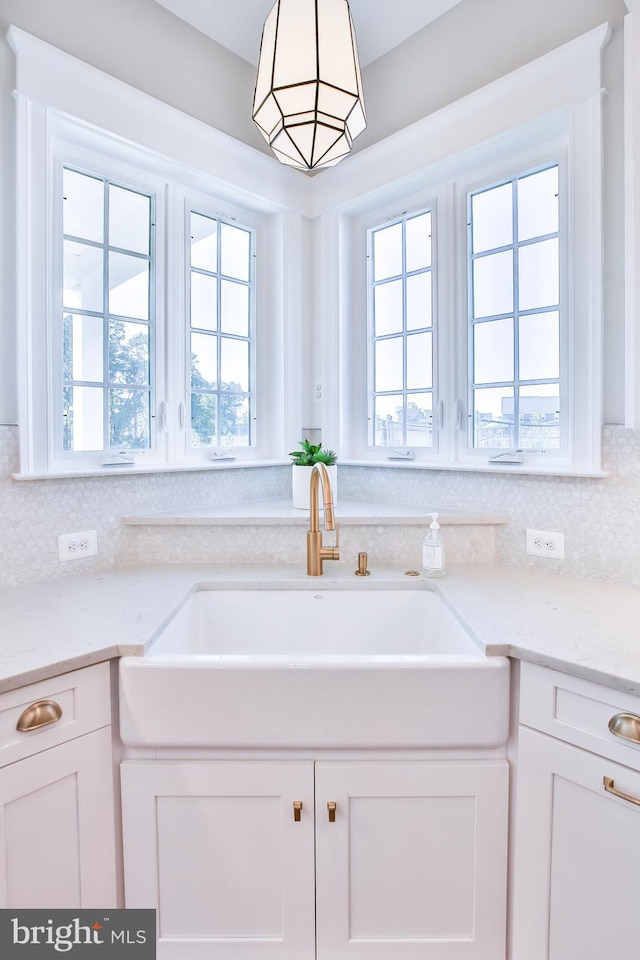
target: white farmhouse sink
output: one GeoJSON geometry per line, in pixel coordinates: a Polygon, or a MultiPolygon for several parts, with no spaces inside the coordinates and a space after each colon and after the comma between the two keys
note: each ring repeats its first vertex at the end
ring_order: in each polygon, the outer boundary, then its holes
{"type": "Polygon", "coordinates": [[[121,659],[121,736],[131,746],[270,748],[274,747],[431,747],[496,746],[507,740],[509,670],[504,658],[486,658],[438,594],[422,581],[409,588],[359,584],[359,590],[339,584],[301,584],[297,589],[225,588],[199,589],[190,595],[143,657],[121,659]]]}

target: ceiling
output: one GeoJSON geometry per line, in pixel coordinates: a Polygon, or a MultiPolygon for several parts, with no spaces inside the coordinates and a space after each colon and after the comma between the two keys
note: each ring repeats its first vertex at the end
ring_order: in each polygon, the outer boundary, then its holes
{"type": "MultiPolygon", "coordinates": [[[[349,4],[356,31],[360,63],[363,67],[392,49],[457,4],[461,0],[350,0],[349,4]]],[[[161,5],[248,62],[257,65],[263,23],[275,0],[237,0],[231,3],[227,0],[155,0],[161,5]]]]}

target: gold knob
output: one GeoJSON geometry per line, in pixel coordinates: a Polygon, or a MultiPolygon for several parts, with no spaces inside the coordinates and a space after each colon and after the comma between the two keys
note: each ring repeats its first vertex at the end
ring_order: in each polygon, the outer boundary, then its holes
{"type": "Polygon", "coordinates": [[[16,725],[16,729],[20,732],[26,732],[35,730],[56,722],[62,717],[62,709],[58,703],[52,700],[43,700],[35,703],[26,708],[20,716],[16,725]]]}
{"type": "Polygon", "coordinates": [[[293,801],[294,821],[299,823],[301,819],[301,812],[303,805],[303,801],[293,801]]]}
{"type": "Polygon", "coordinates": [[[336,816],[336,802],[327,802],[328,817],[329,823],[334,823],[336,816]]]}
{"type": "Polygon", "coordinates": [[[355,572],[355,576],[369,576],[370,572],[367,568],[367,552],[359,552],[358,555],[358,568],[355,572]]]}

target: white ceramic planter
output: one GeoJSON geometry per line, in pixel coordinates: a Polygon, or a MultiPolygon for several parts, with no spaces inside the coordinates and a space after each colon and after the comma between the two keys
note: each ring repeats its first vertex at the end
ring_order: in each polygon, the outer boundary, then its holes
{"type": "MultiPolygon", "coordinates": [[[[310,510],[310,478],[313,467],[292,465],[292,484],[293,508],[310,510]]],[[[334,505],[337,503],[337,465],[331,465],[326,468],[328,472],[332,491],[332,497],[334,505]]],[[[320,487],[319,499],[320,503],[320,508],[323,509],[323,503],[321,489],[320,487]]]]}

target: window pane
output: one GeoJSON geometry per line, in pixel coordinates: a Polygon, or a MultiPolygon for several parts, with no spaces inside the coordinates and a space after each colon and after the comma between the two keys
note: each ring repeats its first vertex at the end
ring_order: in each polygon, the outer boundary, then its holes
{"type": "Polygon", "coordinates": [[[249,256],[250,252],[250,235],[248,231],[222,223],[220,229],[221,259],[220,272],[226,276],[241,280],[248,281],[250,274],[249,256]]]}
{"type": "Polygon", "coordinates": [[[472,246],[473,254],[509,245],[513,242],[512,187],[511,182],[477,194],[472,196],[472,246]]]}
{"type": "Polygon", "coordinates": [[[523,240],[558,232],[558,168],[554,167],[520,179],[517,184],[518,196],[518,240],[523,240]]]}
{"type": "Polygon", "coordinates": [[[407,354],[407,368],[406,389],[430,388],[432,384],[432,333],[421,333],[408,336],[406,340],[407,354]]]}
{"type": "Polygon", "coordinates": [[[110,449],[148,449],[150,445],[150,401],[149,392],[145,390],[131,390],[115,388],[109,390],[110,449]]]}
{"type": "Polygon", "coordinates": [[[244,396],[223,393],[219,395],[221,445],[249,446],[250,440],[249,398],[244,396]]]}
{"type": "Polygon", "coordinates": [[[217,279],[208,275],[192,272],[191,277],[191,326],[214,331],[217,327],[217,279]]]}
{"type": "Polygon", "coordinates": [[[515,445],[514,422],[514,393],[513,388],[485,388],[474,390],[474,446],[480,448],[511,448],[515,445]]]}
{"type": "Polygon", "coordinates": [[[546,384],[537,386],[521,387],[520,392],[520,446],[524,449],[557,449],[560,445],[560,416],[559,385],[546,384]]]}
{"type": "Polygon", "coordinates": [[[519,252],[519,306],[521,310],[533,309],[543,307],[553,306],[559,303],[559,270],[558,239],[552,239],[520,247],[519,252]]]}
{"type": "Polygon", "coordinates": [[[245,337],[249,336],[249,286],[226,280],[221,280],[221,330],[225,333],[230,333],[245,337]]]}
{"type": "Polygon", "coordinates": [[[103,322],[102,318],[66,314],[63,319],[63,374],[64,380],[88,381],[103,382],[103,322]]]}
{"type": "Polygon", "coordinates": [[[402,271],[402,224],[398,224],[378,230],[373,233],[373,246],[374,280],[377,281],[400,275],[402,271]]]}
{"type": "Polygon", "coordinates": [[[110,184],[109,189],[109,245],[148,255],[150,239],[150,197],[110,184]]]}
{"type": "Polygon", "coordinates": [[[374,398],[374,444],[382,446],[398,446],[404,444],[403,398],[402,394],[374,398]]]}
{"type": "Polygon", "coordinates": [[[220,341],[221,349],[221,389],[232,389],[237,391],[248,392],[249,388],[249,345],[247,341],[231,339],[223,336],[220,341]]]}
{"type": "Polygon", "coordinates": [[[193,393],[191,401],[191,444],[197,447],[217,445],[216,432],[216,421],[217,399],[216,395],[193,393]]]}
{"type": "Polygon", "coordinates": [[[406,311],[407,331],[432,326],[432,276],[430,272],[415,275],[406,279],[406,311]]]}
{"type": "Polygon", "coordinates": [[[134,384],[142,386],[149,383],[149,329],[147,325],[117,321],[109,321],[109,382],[114,383],[134,384]]]}
{"type": "Polygon", "coordinates": [[[145,320],[149,320],[149,266],[148,261],[124,254],[109,252],[109,314],[145,320]]]}
{"type": "Polygon", "coordinates": [[[406,233],[405,237],[406,249],[406,258],[405,271],[410,272],[431,266],[431,213],[426,213],[406,220],[406,233]]]}
{"type": "Polygon", "coordinates": [[[514,374],[514,345],[513,322],[511,318],[501,320],[478,323],[473,326],[474,340],[474,383],[493,383],[513,380],[514,374]]]}
{"type": "Polygon", "coordinates": [[[559,377],[560,369],[559,346],[559,312],[552,312],[521,316],[519,323],[519,357],[520,379],[525,380],[552,379],[559,377]]]}
{"type": "Polygon", "coordinates": [[[193,388],[215,388],[217,383],[217,337],[205,334],[191,333],[191,382],[193,388]]]}
{"type": "Polygon", "coordinates": [[[374,335],[379,336],[402,331],[403,319],[402,288],[402,279],[374,286],[374,335]]]}
{"type": "Polygon", "coordinates": [[[103,250],[99,248],[70,241],[64,241],[63,254],[63,307],[71,309],[80,309],[102,313],[103,308],[103,250]]]}
{"type": "Polygon", "coordinates": [[[192,212],[190,217],[191,239],[191,266],[212,272],[217,272],[217,221],[192,212]]]}
{"type": "Polygon", "coordinates": [[[422,393],[420,394],[411,394],[407,396],[406,411],[406,446],[433,446],[432,393],[422,393]]]}
{"type": "Polygon", "coordinates": [[[400,336],[389,339],[375,342],[375,391],[403,390],[403,340],[400,336]]]}
{"type": "Polygon", "coordinates": [[[64,168],[63,173],[63,233],[84,239],[101,243],[103,239],[104,207],[104,181],[64,168]]]}
{"type": "Polygon", "coordinates": [[[104,392],[102,388],[94,387],[74,387],[65,388],[63,402],[63,415],[65,420],[64,433],[64,449],[71,451],[98,451],[104,449],[103,432],[103,414],[104,392]]]}
{"type": "Polygon", "coordinates": [[[473,261],[473,311],[475,319],[502,314],[512,313],[513,308],[513,251],[505,251],[498,254],[485,256],[473,261]]]}

